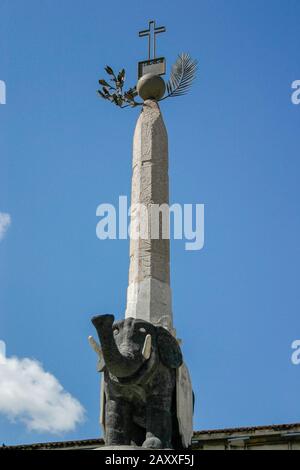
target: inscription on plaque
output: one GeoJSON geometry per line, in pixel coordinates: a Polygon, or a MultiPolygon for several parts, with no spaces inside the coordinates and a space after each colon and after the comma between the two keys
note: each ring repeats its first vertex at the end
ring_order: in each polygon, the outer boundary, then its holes
{"type": "Polygon", "coordinates": [[[142,61],[138,63],[138,78],[140,78],[144,75],[150,73],[152,73],[156,75],[164,75],[166,72],[166,62],[165,58],[161,57],[162,58],[158,58],[149,60],[142,61]]]}

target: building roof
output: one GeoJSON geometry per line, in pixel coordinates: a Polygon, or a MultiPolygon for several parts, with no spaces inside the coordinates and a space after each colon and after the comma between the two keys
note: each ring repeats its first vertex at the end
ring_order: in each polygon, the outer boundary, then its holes
{"type": "Polygon", "coordinates": [[[207,435],[214,434],[224,434],[247,433],[256,433],[261,431],[265,432],[284,431],[292,430],[296,428],[300,428],[300,423],[292,423],[290,424],[284,424],[260,426],[245,427],[235,428],[229,428],[210,430],[195,431],[194,434],[195,436],[209,434],[207,435]]]}
{"type": "MultiPolygon", "coordinates": [[[[296,433],[300,435],[300,423],[294,423],[292,424],[285,424],[262,426],[247,427],[207,430],[195,431],[193,438],[192,449],[196,449],[199,448],[199,444],[210,441],[223,440],[243,439],[253,437],[257,438],[262,437],[265,439],[267,437],[281,436],[285,433],[287,437],[296,433]]],[[[104,445],[104,441],[101,437],[96,439],[79,440],[69,441],[62,441],[30,444],[10,446],[4,444],[0,446],[0,450],[66,450],[91,450],[104,445]]]]}

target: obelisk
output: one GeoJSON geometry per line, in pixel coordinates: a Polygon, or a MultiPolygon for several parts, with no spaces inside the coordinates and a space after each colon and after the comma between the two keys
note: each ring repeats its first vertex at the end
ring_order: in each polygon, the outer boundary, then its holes
{"type": "Polygon", "coordinates": [[[134,134],[133,144],[130,241],[130,262],[125,319],[116,321],[113,315],[96,315],[92,320],[98,334],[101,346],[90,338],[91,344],[99,356],[98,370],[103,371],[102,404],[101,422],[105,430],[105,449],[135,448],[152,449],[189,448],[193,433],[193,395],[191,381],[173,325],[170,279],[170,224],[168,158],[168,138],[158,101],[185,94],[190,87],[195,74],[196,62],[187,54],[181,54],[172,68],[170,79],[166,84],[162,77],[166,71],[166,62],[164,57],[156,57],[156,35],[166,31],[166,27],[156,27],[155,20],[150,20],[148,29],[139,32],[139,37],[148,37],[148,59],[138,63],[138,81],[136,87],[123,91],[125,72],[123,68],[117,75],[109,65],[105,69],[110,78],[111,85],[104,79],[98,80],[102,87],[99,93],[102,98],[120,107],[141,107],[134,134]],[[143,102],[135,100],[138,95],[143,102]],[[151,58],[151,44],[153,37],[153,42],[151,58]]]}
{"type": "Polygon", "coordinates": [[[167,132],[158,103],[153,99],[146,99],[144,103],[135,128],[133,144],[132,180],[131,201],[131,229],[130,252],[129,284],[127,292],[127,306],[125,316],[142,319],[157,325],[165,326],[172,333],[173,327],[170,280],[170,251],[168,205],[169,201],[168,152],[168,137],[167,132]]]}

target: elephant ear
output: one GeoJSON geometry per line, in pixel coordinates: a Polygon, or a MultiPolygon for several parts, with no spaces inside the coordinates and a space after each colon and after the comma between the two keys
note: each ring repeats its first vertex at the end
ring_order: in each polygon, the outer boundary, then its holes
{"type": "Polygon", "coordinates": [[[166,366],[170,368],[174,368],[175,369],[180,367],[183,361],[181,350],[179,345],[176,339],[163,327],[157,327],[157,341],[158,349],[161,361],[166,366]]]}

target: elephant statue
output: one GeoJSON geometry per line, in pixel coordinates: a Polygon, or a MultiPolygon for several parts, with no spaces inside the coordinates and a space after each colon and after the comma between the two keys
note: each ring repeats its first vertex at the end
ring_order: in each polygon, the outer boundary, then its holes
{"type": "Polygon", "coordinates": [[[104,409],[105,444],[109,446],[130,445],[156,449],[163,449],[182,448],[178,424],[176,408],[176,372],[183,362],[181,350],[178,342],[170,332],[163,327],[154,325],[146,321],[132,318],[128,318],[114,322],[114,315],[99,315],[92,318],[92,322],[97,331],[101,345],[101,351],[98,345],[98,353],[103,355],[103,362],[101,368],[104,374],[104,409]]]}

